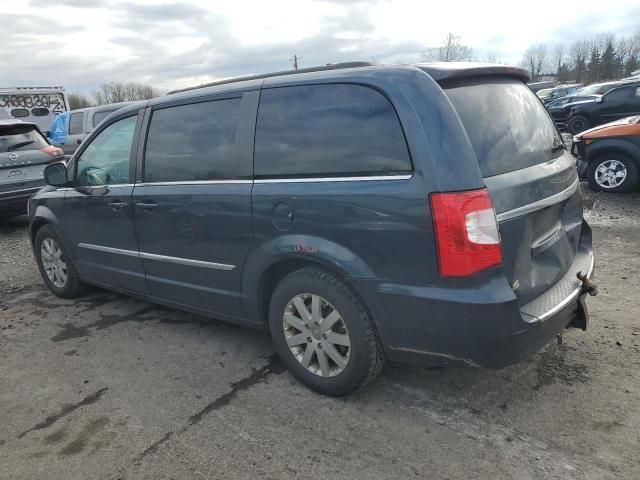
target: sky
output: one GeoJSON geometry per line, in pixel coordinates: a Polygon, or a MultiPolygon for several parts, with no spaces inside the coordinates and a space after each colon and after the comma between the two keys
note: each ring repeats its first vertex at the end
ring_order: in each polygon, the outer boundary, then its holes
{"type": "Polygon", "coordinates": [[[578,2],[553,0],[505,1],[491,0],[430,2],[426,0],[279,0],[259,1],[225,0],[0,0],[0,87],[50,85],[64,85],[68,92],[90,94],[102,83],[110,81],[131,81],[147,83],[162,89],[179,88],[228,77],[290,69],[293,54],[300,56],[299,67],[306,67],[344,61],[361,60],[382,63],[409,63],[418,61],[424,48],[440,46],[448,32],[460,36],[464,44],[471,46],[476,57],[482,61],[490,55],[503,63],[518,64],[524,50],[533,44],[567,42],[601,32],[629,35],[640,26],[640,2],[636,0],[582,0],[578,2]]]}

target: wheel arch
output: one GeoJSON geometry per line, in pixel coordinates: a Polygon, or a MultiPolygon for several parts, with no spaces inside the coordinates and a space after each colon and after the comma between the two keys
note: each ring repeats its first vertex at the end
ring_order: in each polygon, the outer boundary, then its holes
{"type": "Polygon", "coordinates": [[[608,153],[621,153],[631,158],[635,165],[640,168],[640,148],[639,148],[627,141],[620,139],[605,139],[607,140],[596,141],[587,151],[587,161],[589,164],[608,153]]]}
{"type": "Polygon", "coordinates": [[[314,266],[322,268],[333,274],[350,287],[361,298],[375,320],[376,316],[373,305],[355,285],[354,278],[374,278],[374,274],[366,263],[346,248],[322,239],[297,235],[277,238],[256,249],[245,262],[242,291],[245,310],[252,322],[266,327],[268,320],[268,310],[271,297],[278,283],[288,274],[305,267],[314,266]]]}

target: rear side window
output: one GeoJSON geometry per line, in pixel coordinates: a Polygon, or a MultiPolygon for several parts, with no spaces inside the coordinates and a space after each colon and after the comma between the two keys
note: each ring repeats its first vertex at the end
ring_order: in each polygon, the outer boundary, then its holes
{"type": "Polygon", "coordinates": [[[412,169],[406,141],[396,113],[389,101],[380,93],[370,88],[358,85],[332,84],[273,88],[262,91],[256,129],[255,150],[255,175],[261,177],[288,177],[374,175],[405,173],[412,169]]]}
{"type": "Polygon", "coordinates": [[[561,141],[551,118],[534,93],[523,82],[507,79],[484,79],[445,86],[445,91],[460,116],[476,154],[480,169],[484,177],[488,177],[521,169],[548,161],[555,156],[554,149],[561,141]]]}
{"type": "Polygon", "coordinates": [[[233,98],[165,108],[154,111],[152,115],[147,139],[144,168],[144,182],[183,181],[202,181],[239,178],[238,173],[236,138],[241,99],[233,98]]]}
{"type": "Polygon", "coordinates": [[[606,102],[617,102],[625,100],[630,96],[631,92],[631,87],[626,87],[628,88],[623,88],[615,90],[610,92],[604,97],[606,102]]]}
{"type": "Polygon", "coordinates": [[[69,132],[70,135],[79,134],[83,134],[83,127],[84,111],[79,113],[73,113],[70,115],[69,132]]]}
{"type": "Polygon", "coordinates": [[[33,125],[15,125],[0,128],[0,153],[3,153],[15,151],[38,150],[49,145],[46,140],[33,125]]]}
{"type": "Polygon", "coordinates": [[[94,112],[92,123],[94,128],[98,125],[109,115],[114,111],[116,110],[107,110],[105,111],[94,112]]]}

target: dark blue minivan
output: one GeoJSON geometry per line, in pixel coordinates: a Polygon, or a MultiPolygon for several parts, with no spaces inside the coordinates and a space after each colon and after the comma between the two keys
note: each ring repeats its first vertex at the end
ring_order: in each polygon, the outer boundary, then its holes
{"type": "Polygon", "coordinates": [[[130,105],[112,114],[90,135],[67,164],[48,165],[45,174],[48,185],[29,202],[30,228],[34,253],[44,281],[54,294],[68,299],[82,293],[87,283],[235,323],[268,329],[277,353],[297,378],[314,390],[331,395],[345,395],[374,378],[388,359],[395,362],[443,361],[493,367],[511,364],[536,351],[568,327],[587,328],[586,293],[595,293],[590,280],[594,270],[590,229],[584,221],[576,165],[544,107],[527,85],[525,71],[505,66],[448,63],[396,67],[339,65],[232,80],[174,92],[153,100],[130,105]]]}

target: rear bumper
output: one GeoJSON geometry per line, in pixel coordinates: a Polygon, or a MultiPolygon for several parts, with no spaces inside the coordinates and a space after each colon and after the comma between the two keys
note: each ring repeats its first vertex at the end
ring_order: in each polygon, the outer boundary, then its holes
{"type": "Polygon", "coordinates": [[[40,190],[44,185],[44,180],[36,186],[30,186],[29,188],[17,187],[12,190],[6,190],[0,191],[0,216],[17,215],[27,213],[27,203],[30,197],[40,190]]]}
{"type": "Polygon", "coordinates": [[[513,291],[501,272],[468,289],[450,289],[439,287],[414,287],[403,285],[382,284],[378,286],[376,303],[378,327],[386,351],[391,361],[411,363],[461,363],[476,366],[498,368],[516,363],[545,346],[572,323],[578,323],[581,282],[575,277],[578,271],[587,272],[590,279],[594,274],[594,258],[590,249],[580,249],[571,268],[555,285],[531,302],[519,306],[513,291]]]}

